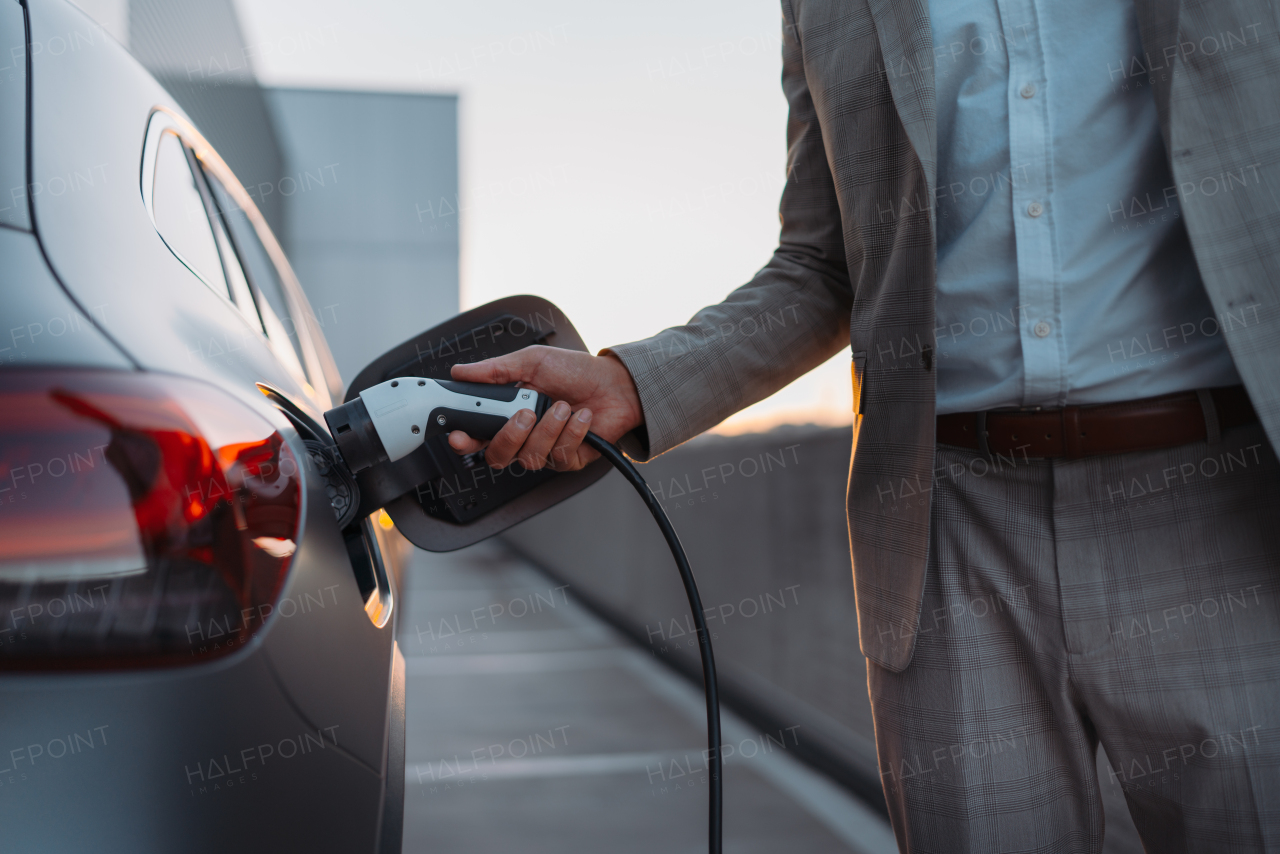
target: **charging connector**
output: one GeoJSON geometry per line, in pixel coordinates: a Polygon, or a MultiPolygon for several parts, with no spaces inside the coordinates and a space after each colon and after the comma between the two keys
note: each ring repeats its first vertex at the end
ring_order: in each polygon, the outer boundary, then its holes
{"type": "Polygon", "coordinates": [[[460,430],[475,438],[491,438],[521,409],[530,409],[539,420],[551,403],[548,397],[534,390],[513,385],[497,385],[401,376],[364,389],[357,398],[325,413],[325,419],[351,472],[356,473],[384,461],[396,461],[408,455],[434,435],[460,430]]]}

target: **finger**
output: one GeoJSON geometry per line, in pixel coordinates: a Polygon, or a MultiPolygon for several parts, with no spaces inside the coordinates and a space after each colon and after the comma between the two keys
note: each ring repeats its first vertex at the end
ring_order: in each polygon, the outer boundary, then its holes
{"type": "Polygon", "coordinates": [[[532,410],[522,409],[508,421],[489,443],[485,456],[486,462],[494,468],[503,468],[512,461],[532,430],[536,422],[536,417],[532,410]]]}
{"type": "Polygon", "coordinates": [[[550,453],[551,467],[558,471],[572,471],[580,469],[590,460],[584,458],[581,445],[589,429],[593,413],[588,409],[582,409],[566,423],[557,443],[550,453]]]}
{"type": "Polygon", "coordinates": [[[486,441],[472,438],[462,431],[452,431],[448,437],[448,442],[452,450],[459,455],[474,453],[484,448],[487,443],[486,441]]]}
{"type": "Polygon", "coordinates": [[[555,403],[531,432],[517,456],[524,468],[531,470],[541,470],[547,463],[547,457],[560,435],[570,417],[571,409],[568,403],[561,401],[555,403]]]}
{"type": "Polygon", "coordinates": [[[455,380],[496,384],[503,384],[531,381],[536,368],[537,354],[538,347],[530,347],[502,356],[471,363],[456,363],[451,369],[451,378],[455,380]]]}

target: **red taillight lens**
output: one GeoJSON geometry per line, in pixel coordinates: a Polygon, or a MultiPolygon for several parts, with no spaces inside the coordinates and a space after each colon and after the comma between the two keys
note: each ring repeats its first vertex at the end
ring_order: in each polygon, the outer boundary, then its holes
{"type": "Polygon", "coordinates": [[[258,629],[281,589],[295,546],[301,507],[301,477],[297,459],[271,424],[240,401],[210,386],[178,377],[105,371],[0,371],[0,669],[135,667],[188,663],[233,651],[258,629]]]}

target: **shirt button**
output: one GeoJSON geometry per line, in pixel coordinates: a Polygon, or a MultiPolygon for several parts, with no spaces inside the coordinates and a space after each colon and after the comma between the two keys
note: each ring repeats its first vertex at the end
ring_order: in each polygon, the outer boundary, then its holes
{"type": "Polygon", "coordinates": [[[1031,202],[1027,208],[1027,213],[1033,218],[1041,216],[1044,210],[1042,204],[1038,202],[1031,202]]]}
{"type": "Polygon", "coordinates": [[[1050,335],[1052,328],[1050,324],[1044,321],[1041,321],[1034,324],[1033,331],[1036,336],[1040,338],[1044,338],[1050,335]]]}
{"type": "Polygon", "coordinates": [[[1030,99],[1037,93],[1037,87],[1032,83],[1027,83],[1021,88],[1020,93],[1023,98],[1030,99]]]}

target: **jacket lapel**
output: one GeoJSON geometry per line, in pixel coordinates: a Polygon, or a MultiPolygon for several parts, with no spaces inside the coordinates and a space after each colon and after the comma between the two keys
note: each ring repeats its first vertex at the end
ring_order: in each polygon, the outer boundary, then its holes
{"type": "Polygon", "coordinates": [[[895,106],[918,158],[924,169],[931,198],[936,186],[936,93],[933,43],[927,0],[868,0],[875,25],[895,106]]]}

